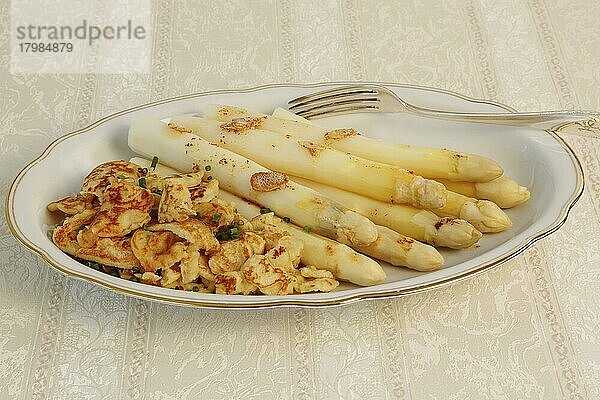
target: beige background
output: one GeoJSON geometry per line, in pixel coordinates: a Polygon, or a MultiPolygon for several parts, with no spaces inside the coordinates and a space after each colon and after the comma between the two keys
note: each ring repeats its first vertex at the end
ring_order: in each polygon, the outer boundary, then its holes
{"type": "MultiPolygon", "coordinates": [[[[188,309],[136,300],[60,275],[15,242],[2,219],[0,234],[0,388],[1,398],[51,399],[229,399],[238,398],[285,399],[600,399],[600,130],[573,129],[566,137],[585,165],[587,189],[563,228],[510,263],[466,282],[408,298],[364,302],[339,308],[232,311],[188,309]]],[[[500,101],[521,110],[557,108],[600,109],[600,2],[593,0],[476,0],[396,1],[321,0],[299,1],[163,1],[155,3],[151,74],[141,75],[10,75],[8,71],[9,2],[0,2],[0,70],[0,181],[3,193],[14,175],[56,137],[114,111],[161,98],[210,89],[247,87],[274,82],[311,82],[333,80],[381,80],[440,87],[475,97],[500,101]]]]}

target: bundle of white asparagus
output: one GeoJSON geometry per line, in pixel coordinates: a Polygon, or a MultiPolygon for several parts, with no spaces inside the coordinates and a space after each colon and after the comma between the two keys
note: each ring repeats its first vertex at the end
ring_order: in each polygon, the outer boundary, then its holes
{"type": "MultiPolygon", "coordinates": [[[[507,215],[493,202],[475,199],[447,190],[443,185],[435,186],[430,181],[394,166],[364,159],[353,155],[361,152],[360,144],[356,144],[353,154],[339,152],[330,148],[332,139],[336,143],[359,136],[356,131],[347,129],[327,132],[323,135],[316,137],[313,124],[289,119],[277,118],[260,114],[237,107],[215,105],[206,107],[205,116],[219,118],[221,123],[187,115],[171,118],[172,123],[184,126],[196,134],[223,147],[244,155],[269,167],[297,176],[382,201],[398,204],[410,204],[418,208],[431,210],[440,216],[464,219],[481,232],[498,232],[508,229],[512,224],[507,215]],[[384,185],[391,187],[394,175],[400,171],[412,178],[412,184],[396,185],[396,196],[382,195],[384,185]],[[282,163],[279,150],[286,153],[286,162],[282,163]],[[301,148],[310,142],[312,151],[301,148]],[[343,132],[351,131],[347,137],[343,132]],[[355,167],[360,164],[368,168],[355,167]],[[441,200],[434,205],[435,199],[441,200]]],[[[445,167],[451,169],[461,168],[464,172],[469,169],[459,161],[472,156],[454,152],[456,163],[445,167]]],[[[410,147],[412,153],[433,154],[437,149],[422,149],[410,147]]],[[[382,153],[385,147],[394,145],[368,138],[368,141],[376,142],[382,153]]],[[[394,153],[394,149],[388,149],[386,153],[394,153]]],[[[498,165],[490,159],[489,165],[498,165]]],[[[482,157],[476,156],[480,160],[489,160],[482,157]]]]}
{"type": "Polygon", "coordinates": [[[441,178],[458,181],[486,182],[501,176],[503,171],[500,165],[493,160],[476,155],[457,152],[444,149],[430,148],[391,143],[373,139],[363,136],[353,129],[341,129],[330,131],[313,124],[304,122],[297,118],[284,118],[284,113],[280,110],[276,116],[268,116],[237,107],[220,105],[207,105],[203,111],[204,117],[224,122],[246,117],[259,117],[264,119],[260,126],[261,129],[285,134],[296,140],[309,140],[319,144],[325,139],[328,146],[343,152],[367,159],[407,169],[423,177],[432,179],[441,178]]]}
{"type": "Polygon", "coordinates": [[[378,200],[403,204],[411,204],[421,208],[440,208],[446,204],[446,191],[443,185],[437,182],[423,178],[400,168],[354,156],[307,140],[297,140],[275,132],[252,128],[261,122],[262,118],[244,120],[239,123],[235,120],[229,124],[223,124],[219,121],[185,115],[172,117],[170,123],[174,126],[184,127],[207,141],[246,157],[268,168],[314,180],[349,191],[363,192],[378,200]],[[285,153],[285,162],[281,161],[285,153]]]}
{"type": "MultiPolygon", "coordinates": [[[[205,167],[221,186],[219,197],[235,204],[241,214],[248,218],[255,217],[263,206],[277,214],[268,221],[285,229],[306,243],[302,256],[306,263],[332,272],[336,278],[362,285],[372,285],[386,277],[379,264],[363,254],[400,266],[422,271],[436,270],[443,265],[443,258],[433,246],[461,249],[473,246],[485,233],[505,231],[513,224],[500,207],[509,208],[525,202],[530,195],[528,190],[505,176],[499,164],[485,157],[448,150],[394,144],[364,137],[352,129],[326,130],[285,110],[277,109],[271,116],[232,106],[211,105],[204,109],[204,118],[188,115],[174,116],[165,121],[147,118],[133,122],[129,134],[129,145],[133,151],[149,158],[157,156],[162,163],[182,173],[205,167]]],[[[137,158],[131,161],[143,165],[149,161],[137,158]]]]}

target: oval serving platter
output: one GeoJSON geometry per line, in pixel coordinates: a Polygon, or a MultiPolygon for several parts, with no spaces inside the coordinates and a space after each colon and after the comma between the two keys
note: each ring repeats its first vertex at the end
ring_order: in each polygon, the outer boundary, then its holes
{"type": "MultiPolygon", "coordinates": [[[[5,211],[9,227],[16,238],[52,266],[70,276],[98,284],[121,293],[163,302],[192,306],[230,308],[253,308],[279,306],[324,306],[348,303],[356,300],[413,294],[465,279],[502,264],[519,254],[537,240],[554,232],[564,223],[571,208],[582,194],[584,183],[581,164],[569,146],[555,132],[536,129],[457,122],[422,118],[407,114],[356,114],[319,119],[315,122],[327,128],[352,127],[367,136],[403,143],[453,149],[483,155],[497,160],[505,169],[506,175],[529,187],[532,198],[525,204],[506,211],[514,223],[513,229],[501,233],[484,235],[478,247],[459,251],[441,249],[446,265],[438,271],[423,273],[382,263],[387,274],[387,281],[371,287],[359,287],[343,282],[334,292],[280,296],[243,296],[208,294],[167,289],[124,280],[92,269],[76,261],[53,245],[48,231],[59,221],[45,209],[48,202],[78,191],[83,178],[97,165],[108,160],[129,159],[134,156],[127,146],[127,134],[130,123],[141,116],[165,117],[186,113],[199,112],[203,104],[216,103],[238,105],[269,114],[276,107],[286,107],[287,100],[350,82],[309,85],[272,85],[243,90],[221,90],[188,95],[139,106],[110,115],[84,128],[61,137],[52,143],[41,155],[22,170],[13,182],[7,195],[5,211]]],[[[474,112],[504,112],[513,110],[506,106],[468,98],[442,90],[408,85],[370,82],[386,86],[411,103],[437,109],[474,112]]]]}

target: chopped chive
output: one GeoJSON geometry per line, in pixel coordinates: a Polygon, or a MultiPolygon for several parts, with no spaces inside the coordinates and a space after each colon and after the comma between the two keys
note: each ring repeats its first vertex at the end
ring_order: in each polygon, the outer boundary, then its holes
{"type": "Polygon", "coordinates": [[[133,273],[141,273],[141,270],[137,267],[133,267],[132,270],[133,273]]]}
{"type": "Polygon", "coordinates": [[[197,213],[196,211],[196,216],[197,218],[201,218],[202,217],[202,213],[198,211],[197,213]]]}
{"type": "Polygon", "coordinates": [[[86,264],[89,267],[95,270],[99,270],[102,266],[102,265],[96,262],[91,261],[87,261],[86,264]]]}
{"type": "Polygon", "coordinates": [[[193,292],[198,292],[199,290],[200,289],[196,286],[193,286],[192,289],[193,292]]]}
{"type": "Polygon", "coordinates": [[[207,181],[209,181],[213,179],[213,177],[209,175],[207,178],[207,181]]]}
{"type": "Polygon", "coordinates": [[[153,169],[155,169],[159,161],[159,158],[156,156],[154,156],[152,160],[150,168],[153,169]]]}
{"type": "Polygon", "coordinates": [[[304,226],[304,231],[307,233],[311,233],[312,229],[310,226],[304,226]]]}
{"type": "Polygon", "coordinates": [[[147,231],[148,225],[147,223],[143,223],[142,226],[142,227],[145,231],[146,229],[147,231]]]}
{"type": "Polygon", "coordinates": [[[209,165],[205,166],[205,171],[211,171],[211,167],[212,166],[209,165]]]}
{"type": "Polygon", "coordinates": [[[127,179],[128,177],[126,175],[120,174],[116,176],[118,180],[119,179],[127,179]]]}
{"type": "Polygon", "coordinates": [[[219,231],[221,232],[216,232],[215,235],[216,239],[221,241],[229,239],[226,236],[226,232],[223,232],[219,231]]]}
{"type": "Polygon", "coordinates": [[[139,186],[143,188],[147,188],[146,180],[143,176],[141,179],[140,177],[138,184],[139,182],[139,186]]]}
{"type": "Polygon", "coordinates": [[[291,221],[290,218],[286,216],[287,217],[284,217],[282,218],[284,222],[289,223],[291,221]]]}
{"type": "Polygon", "coordinates": [[[260,210],[260,214],[264,214],[271,213],[272,211],[271,209],[267,208],[261,208],[260,210]]]}
{"type": "Polygon", "coordinates": [[[117,268],[110,268],[108,272],[111,275],[116,277],[120,277],[119,269],[117,268]]]}
{"type": "Polygon", "coordinates": [[[215,213],[217,214],[214,214],[212,221],[216,223],[218,223],[221,217],[221,214],[219,213],[215,213]]]}

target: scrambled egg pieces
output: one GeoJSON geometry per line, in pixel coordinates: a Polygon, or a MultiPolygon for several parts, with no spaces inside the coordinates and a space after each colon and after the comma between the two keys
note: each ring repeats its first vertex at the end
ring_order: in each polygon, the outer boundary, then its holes
{"type": "Polygon", "coordinates": [[[47,207],[50,212],[62,212],[66,217],[61,225],[54,229],[52,239],[61,250],[83,261],[92,267],[122,278],[162,287],[200,292],[232,295],[241,294],[281,295],[319,291],[326,292],[335,289],[339,284],[330,272],[301,264],[301,255],[305,244],[285,230],[269,223],[272,214],[258,216],[251,221],[245,220],[233,205],[218,198],[218,180],[209,178],[205,180],[201,172],[162,177],[147,169],[126,161],[111,161],[98,166],[85,178],[79,194],[50,203],[47,207]]]}

